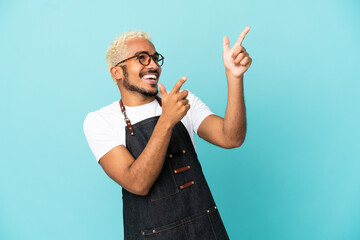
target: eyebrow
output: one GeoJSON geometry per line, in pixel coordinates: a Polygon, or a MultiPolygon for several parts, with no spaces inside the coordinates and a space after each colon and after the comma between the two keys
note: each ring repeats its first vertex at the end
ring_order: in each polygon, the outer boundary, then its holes
{"type": "MultiPolygon", "coordinates": [[[[147,51],[139,51],[141,52],[137,52],[133,55],[137,55],[142,53],[146,53],[150,55],[152,55],[147,51]]],[[[160,54],[157,52],[155,52],[154,55],[156,54],[160,54]]]]}

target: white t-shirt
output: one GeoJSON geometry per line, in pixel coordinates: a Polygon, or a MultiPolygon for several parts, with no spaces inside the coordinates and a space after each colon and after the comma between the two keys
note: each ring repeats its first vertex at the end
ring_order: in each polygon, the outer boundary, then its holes
{"type": "MultiPolygon", "coordinates": [[[[102,108],[94,112],[91,112],[86,116],[83,127],[86,139],[95,157],[98,162],[105,154],[118,145],[122,145],[126,146],[126,141],[125,139],[126,135],[125,128],[126,126],[123,115],[120,109],[119,101],[114,101],[113,103],[102,108]]],[[[190,109],[181,121],[186,128],[189,134],[195,148],[193,132],[197,133],[198,128],[203,120],[209,115],[213,114],[207,106],[197,97],[193,94],[189,92],[187,98],[189,101],[190,109]]],[[[133,125],[143,120],[156,116],[160,116],[162,112],[162,108],[158,103],[156,99],[150,103],[134,107],[125,106],[127,115],[133,125]]]]}

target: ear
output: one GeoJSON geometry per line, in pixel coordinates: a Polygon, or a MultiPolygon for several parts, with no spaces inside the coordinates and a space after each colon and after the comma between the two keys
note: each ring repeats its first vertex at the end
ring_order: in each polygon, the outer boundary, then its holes
{"type": "Polygon", "coordinates": [[[123,78],[123,71],[121,67],[111,67],[110,70],[110,72],[113,78],[116,78],[114,79],[119,80],[123,78]]]}

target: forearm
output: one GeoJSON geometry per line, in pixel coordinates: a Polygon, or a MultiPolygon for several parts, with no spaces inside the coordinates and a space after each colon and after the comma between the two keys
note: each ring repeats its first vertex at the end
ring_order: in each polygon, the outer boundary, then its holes
{"type": "Polygon", "coordinates": [[[143,151],[137,159],[130,165],[128,170],[129,178],[131,178],[133,183],[133,188],[138,190],[137,191],[141,195],[146,195],[158,177],[162,169],[165,157],[171,137],[172,130],[173,126],[166,121],[165,121],[160,117],[155,127],[151,137],[148,143],[143,151]]]}
{"type": "Polygon", "coordinates": [[[226,73],[228,84],[228,100],[223,125],[223,133],[227,140],[233,144],[231,145],[239,146],[243,143],[246,133],[246,115],[244,99],[243,82],[243,75],[239,78],[234,77],[230,73],[226,73]]]}

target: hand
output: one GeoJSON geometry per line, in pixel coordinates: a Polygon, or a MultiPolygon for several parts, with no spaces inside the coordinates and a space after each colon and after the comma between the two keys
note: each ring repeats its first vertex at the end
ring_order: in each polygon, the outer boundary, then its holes
{"type": "Polygon", "coordinates": [[[165,121],[169,122],[171,127],[172,127],[184,117],[190,108],[189,102],[186,98],[189,92],[186,90],[179,92],[181,87],[187,79],[186,77],[182,77],[175,85],[173,89],[168,93],[163,85],[159,83],[160,92],[162,101],[162,112],[161,116],[165,121]]]}
{"type": "Polygon", "coordinates": [[[250,30],[250,27],[246,27],[241,33],[233,47],[229,50],[229,40],[227,36],[226,35],[223,39],[223,62],[226,69],[226,72],[232,74],[234,77],[239,78],[247,71],[250,66],[252,62],[252,60],[244,47],[241,46],[242,43],[246,35],[250,30]]]}

